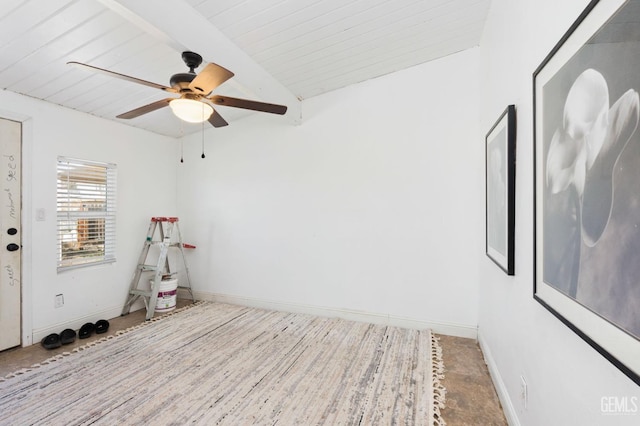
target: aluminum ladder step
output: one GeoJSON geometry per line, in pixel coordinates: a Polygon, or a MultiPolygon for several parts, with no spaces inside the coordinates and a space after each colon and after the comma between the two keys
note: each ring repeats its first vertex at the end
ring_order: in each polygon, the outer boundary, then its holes
{"type": "Polygon", "coordinates": [[[184,271],[185,283],[178,283],[177,289],[187,290],[191,299],[195,301],[191,285],[189,271],[184,250],[195,248],[194,244],[183,244],[177,217],[152,217],[148,230],[129,289],[129,293],[121,315],[129,314],[132,305],[140,298],[143,298],[146,310],[146,320],[150,320],[156,311],[158,295],[162,281],[166,278],[176,276],[178,271],[171,271],[169,261],[169,252],[176,248],[179,253],[183,266],[180,272],[184,271]],[[150,281],[150,290],[139,289],[139,284],[143,276],[147,271],[153,274],[145,274],[150,281]],[[160,247],[155,264],[149,261],[150,247],[160,247]],[[154,239],[157,232],[160,239],[154,239]]]}

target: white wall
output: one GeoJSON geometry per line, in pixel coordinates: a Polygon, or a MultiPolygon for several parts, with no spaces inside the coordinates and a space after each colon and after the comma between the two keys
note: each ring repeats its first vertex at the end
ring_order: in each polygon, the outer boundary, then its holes
{"type": "MultiPolygon", "coordinates": [[[[640,397],[637,386],[533,299],[533,147],[532,74],[589,2],[585,0],[558,1],[546,0],[533,2],[494,0],[481,45],[481,59],[480,124],[485,133],[508,104],[513,103],[517,106],[516,239],[515,277],[508,277],[486,257],[481,262],[479,276],[479,338],[502,398],[503,405],[512,424],[535,425],[570,425],[639,424],[638,414],[630,416],[604,416],[601,412],[601,398],[610,396],[625,397],[640,397]],[[527,409],[520,397],[520,375],[525,377],[529,392],[527,409]]],[[[480,244],[475,252],[485,249],[480,244]]]]}
{"type": "Polygon", "coordinates": [[[23,122],[23,308],[24,312],[23,343],[37,342],[48,333],[62,331],[65,327],[79,328],[84,322],[117,316],[122,309],[151,215],[175,215],[176,169],[178,162],[178,141],[124,125],[101,119],[2,90],[0,94],[0,116],[23,122]],[[118,168],[117,225],[116,263],[79,269],[56,273],[56,160],[59,155],[82,159],[116,163],[118,168]],[[54,308],[55,294],[64,294],[64,307],[54,308]],[[47,218],[43,221],[36,221],[35,209],[43,208],[47,218]]]}
{"type": "Polygon", "coordinates": [[[185,138],[185,164],[178,171],[178,203],[182,226],[188,239],[199,247],[189,256],[194,287],[202,294],[223,295],[247,303],[259,301],[315,312],[318,307],[340,313],[364,314],[362,318],[435,324],[439,331],[476,336],[478,245],[482,230],[481,163],[484,148],[477,128],[477,48],[449,57],[307,100],[303,104],[303,123],[293,127],[282,117],[261,114],[205,133],[206,159],[200,159],[201,135],[185,138]]]}

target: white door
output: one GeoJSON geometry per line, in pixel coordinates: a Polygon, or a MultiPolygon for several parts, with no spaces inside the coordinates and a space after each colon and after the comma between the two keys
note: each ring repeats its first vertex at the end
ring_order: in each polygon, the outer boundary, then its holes
{"type": "Polygon", "coordinates": [[[20,345],[21,341],[21,234],[20,230],[21,204],[21,123],[0,118],[0,350],[20,345]]]}

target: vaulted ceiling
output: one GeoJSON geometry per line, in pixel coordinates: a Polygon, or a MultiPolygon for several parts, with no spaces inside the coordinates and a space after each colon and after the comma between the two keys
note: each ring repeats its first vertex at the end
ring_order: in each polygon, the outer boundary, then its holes
{"type": "MultiPolygon", "coordinates": [[[[118,114],[167,97],[161,90],[69,66],[67,62],[76,61],[168,86],[171,75],[188,71],[181,57],[181,51],[192,50],[203,56],[205,63],[214,62],[234,72],[235,76],[214,90],[216,94],[287,105],[289,109],[285,116],[272,115],[273,120],[301,122],[300,100],[416,65],[478,45],[491,0],[114,0],[1,0],[0,5],[0,88],[174,137],[200,130],[202,125],[180,122],[167,107],[130,120],[115,119],[118,114]]],[[[249,114],[261,113],[222,106],[215,108],[232,126],[242,126],[238,121],[249,114]]]]}

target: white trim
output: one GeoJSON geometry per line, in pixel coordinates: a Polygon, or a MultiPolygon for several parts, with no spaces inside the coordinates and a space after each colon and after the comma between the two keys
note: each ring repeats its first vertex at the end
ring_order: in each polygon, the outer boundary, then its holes
{"type": "MultiPolygon", "coordinates": [[[[62,322],[42,328],[33,330],[33,343],[38,343],[46,336],[53,333],[59,333],[68,328],[75,330],[79,330],[83,324],[90,322],[95,324],[96,321],[100,319],[111,319],[121,316],[123,306],[118,305],[113,307],[107,308],[100,311],[89,314],[82,317],[73,319],[72,321],[62,322]]],[[[134,305],[131,310],[130,313],[137,310],[134,305]]],[[[137,309],[144,309],[144,305],[140,305],[137,309]]]]}
{"type": "Polygon", "coordinates": [[[23,118],[22,125],[22,198],[22,223],[21,227],[22,239],[22,265],[21,274],[22,296],[22,334],[21,343],[22,347],[29,346],[34,343],[32,332],[33,322],[32,318],[33,310],[32,267],[32,245],[33,239],[32,234],[33,230],[32,213],[33,206],[32,197],[32,185],[33,179],[32,175],[33,143],[33,120],[30,118],[23,118]]]}
{"type": "Polygon", "coordinates": [[[490,349],[483,339],[481,331],[478,329],[478,340],[480,348],[484,356],[491,377],[498,396],[503,408],[504,413],[507,421],[510,426],[520,426],[521,424],[508,392],[505,384],[501,376],[490,349]]]}
{"type": "MultiPolygon", "coordinates": [[[[453,336],[477,339],[477,327],[473,325],[458,324],[443,322],[418,320],[410,318],[379,313],[359,311],[346,309],[277,301],[225,294],[194,291],[195,300],[204,300],[280,311],[330,317],[335,317],[349,320],[407,328],[416,329],[431,329],[434,333],[453,336]]],[[[184,290],[179,290],[178,297],[187,297],[184,290]]]]}

